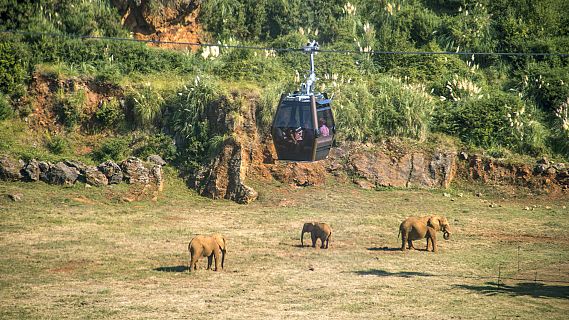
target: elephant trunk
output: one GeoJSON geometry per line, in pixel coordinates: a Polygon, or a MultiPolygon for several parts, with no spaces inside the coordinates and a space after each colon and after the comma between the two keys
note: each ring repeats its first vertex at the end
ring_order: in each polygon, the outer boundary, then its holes
{"type": "Polygon", "coordinates": [[[447,226],[443,228],[443,237],[446,241],[447,240],[450,238],[451,232],[450,227],[447,226]]]}

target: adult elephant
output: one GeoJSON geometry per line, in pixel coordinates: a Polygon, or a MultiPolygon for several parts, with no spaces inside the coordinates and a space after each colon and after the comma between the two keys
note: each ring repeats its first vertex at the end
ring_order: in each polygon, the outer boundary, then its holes
{"type": "Polygon", "coordinates": [[[443,231],[443,237],[446,241],[450,238],[451,232],[450,226],[447,219],[441,216],[431,215],[433,216],[413,217],[406,218],[400,225],[399,232],[401,234],[402,240],[401,250],[406,251],[406,242],[409,249],[414,249],[412,241],[422,239],[429,235],[429,227],[433,229],[436,232],[443,231]]]}
{"type": "Polygon", "coordinates": [[[212,263],[212,259],[215,259],[215,271],[219,271],[220,261],[220,254],[221,256],[221,267],[223,270],[226,251],[227,241],[224,236],[217,234],[208,236],[204,235],[199,235],[193,238],[189,243],[188,248],[190,255],[190,262],[189,271],[197,270],[197,262],[202,257],[208,257],[208,262],[207,269],[210,270],[212,263]]]}

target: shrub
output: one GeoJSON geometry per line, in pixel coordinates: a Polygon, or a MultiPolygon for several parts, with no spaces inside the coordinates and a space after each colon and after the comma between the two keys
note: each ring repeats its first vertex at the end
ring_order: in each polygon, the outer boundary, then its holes
{"type": "Polygon", "coordinates": [[[86,96],[84,90],[79,90],[74,93],[66,93],[61,87],[57,92],[54,98],[54,111],[56,115],[59,122],[68,128],[72,128],[77,125],[80,124],[83,117],[83,110],[86,100],[86,96]]]}
{"type": "Polygon", "coordinates": [[[1,92],[0,94],[0,121],[3,120],[7,119],[12,117],[14,113],[9,101],[1,92]]]}
{"type": "Polygon", "coordinates": [[[435,104],[434,99],[428,94],[423,86],[404,83],[393,77],[380,77],[369,83],[357,81],[346,85],[342,88],[342,92],[336,100],[337,120],[340,132],[340,136],[346,139],[359,141],[376,140],[390,136],[406,137],[423,140],[428,133],[430,120],[435,104]]]}
{"type": "Polygon", "coordinates": [[[125,120],[125,115],[121,105],[119,101],[116,98],[112,97],[107,100],[102,100],[97,110],[94,115],[97,125],[101,128],[105,129],[105,128],[113,130],[120,126],[125,120]]]}
{"type": "Polygon", "coordinates": [[[129,153],[129,143],[127,138],[109,138],[103,142],[100,146],[94,149],[91,154],[93,160],[99,162],[103,162],[107,160],[120,161],[124,159],[129,153]]]}
{"type": "Polygon", "coordinates": [[[139,137],[134,139],[133,144],[131,148],[133,151],[133,155],[138,157],[144,159],[151,155],[156,154],[160,155],[163,159],[169,162],[174,160],[176,153],[176,147],[172,138],[164,134],[157,134],[153,135],[143,135],[139,137]]]}
{"type": "Polygon", "coordinates": [[[449,134],[459,136],[463,142],[486,148],[497,147],[507,147],[519,152],[539,153],[544,151],[544,144],[546,137],[545,130],[539,121],[539,112],[530,104],[526,104],[516,95],[496,91],[478,98],[472,98],[455,102],[445,102],[436,112],[433,123],[435,130],[449,134]]]}
{"type": "Polygon", "coordinates": [[[223,107],[218,100],[220,95],[218,86],[213,82],[207,79],[203,80],[196,76],[195,81],[183,87],[179,92],[166,102],[166,132],[172,135],[176,142],[178,153],[176,157],[179,164],[183,170],[191,170],[197,168],[203,162],[209,158],[207,152],[209,147],[210,133],[210,125],[207,118],[207,108],[223,107]]]}
{"type": "Polygon", "coordinates": [[[48,136],[46,139],[46,146],[49,151],[54,154],[59,155],[64,154],[69,149],[69,145],[66,139],[60,136],[56,135],[57,136],[48,136]]]}
{"type": "Polygon", "coordinates": [[[7,36],[2,34],[0,37],[0,93],[4,93],[10,95],[23,95],[25,91],[25,82],[28,76],[27,72],[28,72],[30,56],[28,46],[20,42],[14,37],[7,36]]]}
{"type": "Polygon", "coordinates": [[[126,106],[131,116],[133,121],[138,128],[150,130],[155,126],[160,126],[159,122],[164,100],[159,92],[152,88],[150,84],[147,84],[133,88],[126,94],[125,99],[126,106]]]}

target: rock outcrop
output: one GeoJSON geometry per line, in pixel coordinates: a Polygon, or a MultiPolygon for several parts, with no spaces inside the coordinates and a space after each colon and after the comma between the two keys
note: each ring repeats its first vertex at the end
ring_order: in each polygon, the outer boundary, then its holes
{"type": "Polygon", "coordinates": [[[21,172],[24,166],[23,160],[15,160],[5,155],[0,157],[0,180],[11,181],[16,181],[21,180],[23,176],[21,172]]]}
{"type": "Polygon", "coordinates": [[[51,166],[47,174],[47,179],[48,183],[52,184],[61,185],[73,185],[76,181],[79,176],[79,171],[74,167],[70,167],[63,162],[59,162],[52,166],[51,166]]]}
{"type": "Polygon", "coordinates": [[[100,171],[105,175],[108,181],[108,184],[116,184],[120,183],[123,179],[123,174],[121,169],[120,166],[111,160],[108,160],[98,165],[100,166],[97,167],[99,171],[100,171]]]}
{"type": "Polygon", "coordinates": [[[148,184],[150,181],[150,171],[144,164],[141,160],[135,157],[129,157],[120,164],[124,177],[124,179],[127,183],[132,184],[140,183],[141,184],[148,184]]]}
{"type": "Polygon", "coordinates": [[[23,175],[23,179],[27,181],[33,181],[31,182],[39,181],[41,172],[38,160],[32,159],[25,165],[22,171],[23,175]]]}
{"type": "Polygon", "coordinates": [[[523,187],[527,187],[536,190],[555,193],[562,192],[569,192],[569,170],[564,163],[552,163],[544,159],[538,160],[534,167],[525,163],[513,163],[482,156],[477,154],[473,154],[463,161],[466,165],[462,165],[463,176],[468,179],[495,184],[508,184],[523,187]]]}
{"type": "MultiPolygon", "coordinates": [[[[21,160],[15,160],[3,155],[0,159],[0,176],[2,180],[34,182],[40,180],[49,184],[64,185],[69,186],[73,185],[78,181],[84,182],[88,185],[98,187],[122,182],[123,180],[130,184],[136,185],[135,191],[130,193],[129,201],[151,198],[156,199],[159,192],[163,190],[164,179],[161,165],[156,164],[157,159],[153,162],[144,162],[137,158],[131,157],[121,162],[122,168],[112,161],[107,161],[97,166],[90,166],[78,161],[68,160],[54,164],[33,159],[26,163],[21,160]]],[[[249,190],[241,191],[242,197],[246,197],[249,190]]]]}
{"type": "Polygon", "coordinates": [[[108,180],[105,174],[97,169],[97,167],[93,166],[87,166],[84,172],[85,179],[85,183],[89,184],[90,185],[100,187],[98,186],[103,186],[108,184],[108,180]]]}

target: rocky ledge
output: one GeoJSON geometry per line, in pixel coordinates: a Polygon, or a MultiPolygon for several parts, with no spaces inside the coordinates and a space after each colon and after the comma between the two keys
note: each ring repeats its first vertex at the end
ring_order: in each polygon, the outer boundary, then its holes
{"type": "Polygon", "coordinates": [[[20,159],[17,160],[6,155],[0,156],[0,180],[9,181],[25,181],[29,182],[42,181],[49,184],[60,185],[73,185],[78,181],[97,187],[125,182],[129,184],[138,184],[144,186],[151,186],[161,192],[163,184],[162,166],[166,164],[160,157],[156,155],[150,156],[146,162],[132,156],[117,164],[110,160],[102,163],[97,166],[93,166],[87,165],[79,161],[69,160],[54,163],[33,159],[27,162],[20,159]]]}

